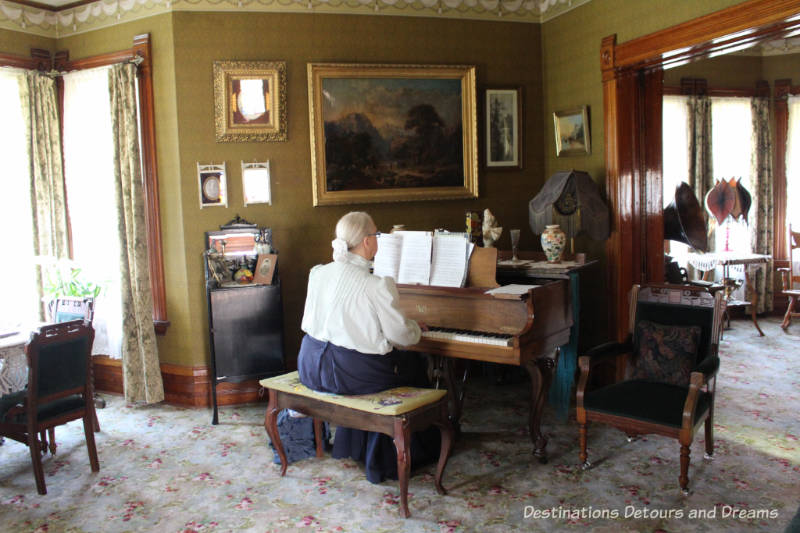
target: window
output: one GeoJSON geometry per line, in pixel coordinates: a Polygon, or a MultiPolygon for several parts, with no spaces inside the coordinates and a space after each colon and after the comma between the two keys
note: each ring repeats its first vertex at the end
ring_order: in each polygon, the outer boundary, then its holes
{"type": "Polygon", "coordinates": [[[788,96],[788,135],[786,151],[786,168],[787,198],[786,223],[791,224],[795,232],[800,226],[800,190],[800,96],[788,96]]]}
{"type": "Polygon", "coordinates": [[[3,284],[4,303],[0,307],[0,331],[14,330],[18,324],[36,322],[40,303],[29,295],[36,295],[36,269],[33,259],[33,233],[27,148],[25,141],[25,132],[19,92],[19,78],[23,75],[20,71],[0,68],[0,114],[3,124],[0,128],[0,144],[3,148],[3,193],[0,197],[0,225],[3,229],[4,236],[2,244],[4,260],[0,262],[0,278],[3,284]]]}
{"type": "MultiPolygon", "coordinates": [[[[4,172],[12,178],[10,184],[4,179],[6,195],[0,201],[0,220],[6,228],[15,228],[13,234],[7,232],[3,249],[14,249],[14,262],[0,267],[0,275],[14,283],[7,283],[6,295],[10,290],[25,296],[13,299],[14,307],[0,312],[0,326],[35,321],[38,317],[38,302],[29,296],[36,293],[35,268],[33,264],[33,234],[30,207],[29,174],[23,121],[17,85],[18,72],[2,66],[47,70],[53,66],[60,71],[74,71],[136,59],[138,65],[140,137],[151,286],[153,295],[153,319],[156,332],[164,334],[168,326],[160,226],[157,170],[149,34],[135,36],[130,49],[74,61],[66,61],[67,55],[56,54],[55,64],[51,65],[49,52],[42,50],[33,50],[31,59],[4,53],[0,57],[0,112],[4,128],[0,128],[0,143],[10,148],[8,157],[4,152],[4,172]]],[[[77,259],[90,263],[89,268],[106,271],[119,269],[93,260],[90,251],[100,241],[106,256],[119,255],[109,250],[103,239],[84,239],[86,232],[77,230],[93,219],[92,231],[97,234],[97,210],[93,200],[90,210],[85,204],[87,183],[81,182],[89,173],[72,163],[65,162],[65,173],[73,177],[66,178],[72,233],[72,247],[77,259]],[[88,211],[94,211],[94,218],[86,218],[88,211]]],[[[93,150],[91,172],[101,172],[94,166],[99,159],[93,150]]],[[[93,198],[100,193],[93,184],[89,189],[93,198]]],[[[72,121],[73,126],[86,120],[83,116],[72,121]]],[[[66,152],[75,153],[76,147],[64,146],[66,152]]],[[[95,108],[99,99],[90,102],[90,107],[95,108]]]]}
{"type": "MultiPolygon", "coordinates": [[[[689,167],[688,142],[688,109],[686,96],[664,96],[663,107],[663,207],[668,206],[674,199],[674,194],[677,187],[681,182],[688,181],[689,167]]],[[[685,267],[687,263],[688,245],[677,241],[669,241],[669,254],[680,264],[685,267]]]]}
{"type": "Polygon", "coordinates": [[[71,232],[73,258],[88,278],[103,285],[104,290],[95,304],[95,341],[93,352],[119,357],[121,352],[122,315],[119,271],[120,248],[117,222],[119,208],[114,183],[112,128],[108,86],[108,66],[92,69],[71,72],[64,75],[63,140],[64,175],[71,232]]]}
{"type": "MultiPolygon", "coordinates": [[[[715,181],[741,178],[741,184],[752,193],[751,164],[753,145],[753,136],[751,102],[750,98],[722,97],[711,97],[712,128],[712,159],[713,173],[715,181]]],[[[749,223],[743,220],[733,221],[730,217],[715,230],[715,251],[729,250],[748,253],[751,251],[750,228],[749,223]]]]}

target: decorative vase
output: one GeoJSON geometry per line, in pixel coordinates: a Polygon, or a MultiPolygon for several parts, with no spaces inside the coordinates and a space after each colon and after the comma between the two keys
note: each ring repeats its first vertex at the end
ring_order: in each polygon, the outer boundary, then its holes
{"type": "Polygon", "coordinates": [[[560,229],[559,225],[546,225],[545,230],[541,236],[541,244],[548,262],[553,263],[557,263],[561,261],[566,241],[566,234],[560,229]]]}

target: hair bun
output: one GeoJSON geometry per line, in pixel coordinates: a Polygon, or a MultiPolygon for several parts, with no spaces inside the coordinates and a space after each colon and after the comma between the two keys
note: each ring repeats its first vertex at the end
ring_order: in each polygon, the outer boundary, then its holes
{"type": "Polygon", "coordinates": [[[333,250],[333,261],[344,261],[348,252],[348,244],[344,239],[340,238],[335,238],[331,243],[333,250]]]}

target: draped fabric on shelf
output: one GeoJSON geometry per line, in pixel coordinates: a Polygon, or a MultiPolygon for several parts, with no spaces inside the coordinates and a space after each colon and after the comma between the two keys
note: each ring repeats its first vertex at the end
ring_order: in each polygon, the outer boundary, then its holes
{"type": "MultiPolygon", "coordinates": [[[[753,253],[773,255],[773,233],[774,229],[773,204],[772,142],[770,124],[770,112],[769,97],[757,97],[752,99],[751,105],[753,125],[752,178],[752,190],[755,208],[751,210],[751,244],[753,253]]],[[[773,270],[767,267],[757,269],[753,281],[758,300],[756,313],[773,310],[773,295],[774,289],[773,270]]]]}
{"type": "MultiPolygon", "coordinates": [[[[57,258],[67,258],[69,254],[66,205],[62,164],[62,155],[55,80],[39,72],[31,71],[20,77],[20,91],[29,157],[31,186],[31,201],[34,227],[33,238],[34,254],[41,256],[49,256],[57,258]]],[[[38,297],[42,298],[41,274],[37,273],[38,297]]],[[[40,318],[44,319],[43,310],[40,318]]]]}
{"type": "Polygon", "coordinates": [[[114,179],[120,208],[119,219],[120,257],[122,285],[123,331],[122,349],[124,388],[126,400],[153,403],[164,400],[164,393],[152,314],[153,304],[150,280],[144,211],[144,198],[139,154],[136,97],[136,66],[130,63],[113,65],[109,72],[109,89],[115,150],[114,157],[114,179]]]}

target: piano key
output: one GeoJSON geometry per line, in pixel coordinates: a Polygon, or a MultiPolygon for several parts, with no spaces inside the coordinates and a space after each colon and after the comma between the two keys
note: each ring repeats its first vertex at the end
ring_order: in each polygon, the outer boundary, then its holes
{"type": "Polygon", "coordinates": [[[509,335],[495,334],[465,330],[461,330],[449,328],[443,328],[431,327],[428,331],[422,332],[422,337],[440,340],[450,340],[460,342],[501,346],[513,346],[513,336],[509,335]]]}

